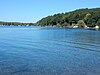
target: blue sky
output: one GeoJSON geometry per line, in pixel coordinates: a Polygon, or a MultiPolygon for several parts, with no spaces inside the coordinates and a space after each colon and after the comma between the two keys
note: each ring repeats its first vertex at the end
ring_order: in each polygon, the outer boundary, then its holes
{"type": "Polygon", "coordinates": [[[52,15],[58,13],[73,11],[73,10],[81,8],[93,8],[100,7],[100,0],[0,0],[0,21],[10,21],[25,22],[35,22],[39,20],[44,17],[49,16],[47,15],[52,15]]]}

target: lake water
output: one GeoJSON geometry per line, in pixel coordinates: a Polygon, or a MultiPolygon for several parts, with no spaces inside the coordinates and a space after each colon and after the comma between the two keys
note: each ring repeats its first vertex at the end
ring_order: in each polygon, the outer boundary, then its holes
{"type": "Polygon", "coordinates": [[[75,29],[54,28],[42,27],[15,27],[17,26],[8,27],[4,26],[6,27],[0,27],[0,75],[100,75],[100,31],[89,30],[75,29]]]}

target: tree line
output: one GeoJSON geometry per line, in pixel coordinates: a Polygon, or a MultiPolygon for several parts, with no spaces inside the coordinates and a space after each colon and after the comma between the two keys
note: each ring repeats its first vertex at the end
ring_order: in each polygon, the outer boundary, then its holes
{"type": "Polygon", "coordinates": [[[0,21],[0,25],[3,26],[32,26],[36,24],[34,23],[27,23],[15,22],[6,22],[0,21]]]}
{"type": "Polygon", "coordinates": [[[42,19],[35,23],[28,23],[14,22],[6,22],[0,21],[0,25],[11,26],[11,25],[16,26],[36,26],[34,25],[41,26],[53,26],[64,27],[68,27],[78,25],[79,27],[83,27],[85,25],[89,26],[87,27],[92,27],[99,26],[100,28],[100,8],[94,8],[90,9],[86,8],[84,9],[78,9],[74,11],[62,13],[60,13],[52,15],[42,18],[42,19]]]}
{"type": "Polygon", "coordinates": [[[96,25],[100,27],[100,8],[94,8],[90,9],[86,8],[84,9],[80,9],[73,11],[64,13],[60,13],[45,17],[46,18],[43,18],[36,23],[37,25],[42,26],[55,26],[66,27],[75,25],[79,25],[81,28],[83,25],[87,25],[88,27],[92,27],[96,26],[96,25]]]}

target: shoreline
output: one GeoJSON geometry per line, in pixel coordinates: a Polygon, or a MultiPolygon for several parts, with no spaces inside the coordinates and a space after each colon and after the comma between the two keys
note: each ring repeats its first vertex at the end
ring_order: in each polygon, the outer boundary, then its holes
{"type": "Polygon", "coordinates": [[[40,27],[46,27],[59,28],[65,28],[68,29],[66,28],[74,29],[78,29],[91,30],[100,30],[100,28],[90,27],[83,28],[81,27],[67,26],[61,27],[63,26],[43,26],[31,25],[0,25],[0,27],[10,26],[8,27],[13,26],[20,27],[24,26],[25,27],[35,26],[40,27]]]}

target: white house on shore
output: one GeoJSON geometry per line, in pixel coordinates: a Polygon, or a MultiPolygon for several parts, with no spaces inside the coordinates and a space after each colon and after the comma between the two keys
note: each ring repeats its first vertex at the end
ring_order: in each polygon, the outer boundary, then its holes
{"type": "Polygon", "coordinates": [[[98,30],[99,28],[100,27],[96,25],[94,28],[98,30]]]}
{"type": "Polygon", "coordinates": [[[76,25],[74,26],[72,27],[74,28],[78,28],[78,26],[76,25]]]}

